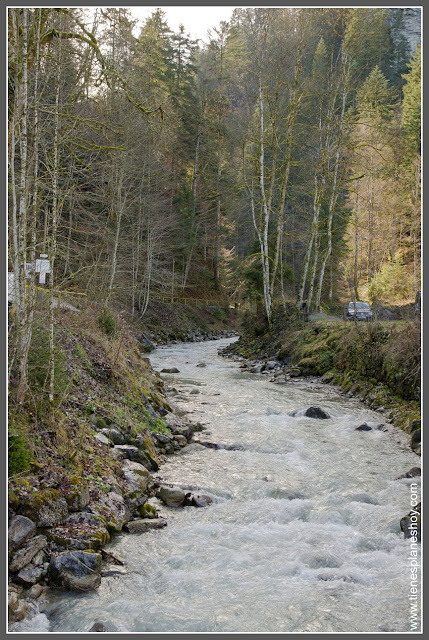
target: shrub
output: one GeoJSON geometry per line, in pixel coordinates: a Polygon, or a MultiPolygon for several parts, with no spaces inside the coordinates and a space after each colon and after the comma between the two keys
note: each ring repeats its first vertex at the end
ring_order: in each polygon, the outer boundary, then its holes
{"type": "Polygon", "coordinates": [[[225,310],[222,308],[218,306],[213,310],[212,314],[216,319],[220,321],[224,321],[226,316],[225,310]]]}
{"type": "Polygon", "coordinates": [[[380,271],[371,281],[368,288],[368,299],[372,304],[376,301],[385,302],[396,302],[410,298],[413,294],[413,286],[411,277],[407,270],[406,266],[401,262],[399,256],[395,256],[395,260],[385,263],[380,271]]]}
{"type": "Polygon", "coordinates": [[[341,370],[351,371],[355,373],[359,376],[375,380],[382,380],[383,358],[382,347],[389,338],[389,334],[381,325],[366,323],[365,327],[357,328],[348,332],[345,337],[340,343],[333,362],[336,367],[341,370]]]}
{"type": "Polygon", "coordinates": [[[100,329],[110,338],[115,337],[118,328],[116,319],[109,308],[103,307],[97,319],[100,329]]]}
{"type": "Polygon", "coordinates": [[[27,439],[24,435],[13,430],[8,435],[8,475],[11,476],[28,470],[31,464],[32,456],[27,439]]]}
{"type": "Polygon", "coordinates": [[[415,322],[409,323],[402,327],[396,327],[392,329],[391,336],[391,340],[383,346],[383,354],[384,358],[383,367],[384,374],[387,382],[394,392],[405,398],[419,400],[421,388],[421,348],[420,323],[415,322]]]}
{"type": "MultiPolygon", "coordinates": [[[[45,386],[48,380],[49,374],[49,362],[50,358],[49,347],[49,333],[44,327],[38,326],[33,330],[28,359],[28,381],[30,388],[37,392],[41,391],[45,386]]],[[[69,383],[69,376],[67,372],[67,363],[64,354],[58,347],[54,347],[54,393],[61,396],[65,391],[69,383]]]]}

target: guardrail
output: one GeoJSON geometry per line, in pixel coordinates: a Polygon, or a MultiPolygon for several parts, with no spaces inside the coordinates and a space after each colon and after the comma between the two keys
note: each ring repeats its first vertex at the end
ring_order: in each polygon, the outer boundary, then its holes
{"type": "Polygon", "coordinates": [[[171,296],[151,295],[150,300],[161,302],[167,304],[183,304],[193,306],[212,306],[214,307],[219,306],[219,301],[207,299],[203,299],[186,297],[171,296]]]}

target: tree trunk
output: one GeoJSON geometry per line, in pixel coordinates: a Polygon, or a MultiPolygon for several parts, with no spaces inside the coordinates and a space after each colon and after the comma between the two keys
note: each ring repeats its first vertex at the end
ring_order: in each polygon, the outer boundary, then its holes
{"type": "Polygon", "coordinates": [[[356,197],[354,213],[354,246],[355,250],[354,261],[353,286],[354,294],[354,299],[359,302],[358,283],[358,265],[359,247],[358,224],[358,207],[359,195],[356,191],[356,197]]]}
{"type": "MultiPolygon", "coordinates": [[[[55,123],[53,147],[52,188],[52,208],[51,213],[52,217],[51,232],[50,255],[50,267],[51,271],[50,275],[49,336],[49,400],[52,406],[54,399],[55,375],[54,327],[55,315],[55,299],[54,295],[55,279],[55,264],[57,244],[58,210],[59,148],[59,106],[60,84],[61,62],[61,54],[57,62],[57,80],[55,110],[55,123]]],[[[59,299],[56,303],[59,304],[59,299]]]]}
{"type": "Polygon", "coordinates": [[[261,198],[262,216],[262,226],[263,232],[260,236],[261,248],[261,258],[263,270],[263,280],[264,302],[267,319],[269,326],[271,323],[271,312],[270,279],[269,251],[268,244],[269,216],[270,218],[265,190],[265,171],[264,164],[265,160],[264,141],[264,110],[262,88],[262,81],[260,77],[259,86],[259,145],[260,149],[259,158],[259,181],[261,198]]]}
{"type": "Polygon", "coordinates": [[[215,251],[215,258],[214,281],[215,287],[218,291],[220,284],[220,263],[221,241],[221,191],[220,187],[221,185],[222,163],[222,139],[219,133],[218,146],[217,178],[216,212],[216,228],[215,251]]]}
{"type": "Polygon", "coordinates": [[[20,153],[20,188],[17,230],[17,254],[15,278],[16,312],[17,340],[17,351],[19,371],[19,380],[17,398],[19,403],[23,403],[27,387],[27,360],[25,356],[26,348],[26,328],[28,317],[26,286],[27,231],[27,212],[29,184],[28,167],[28,53],[28,9],[23,7],[22,36],[22,81],[19,87],[21,95],[21,112],[19,137],[20,153]]]}
{"type": "MultiPolygon", "coordinates": [[[[20,368],[20,378],[26,381],[27,377],[28,361],[29,351],[31,343],[34,320],[34,315],[36,300],[36,274],[35,270],[36,260],[36,226],[38,207],[38,186],[39,142],[39,108],[38,83],[39,73],[40,51],[41,13],[41,8],[38,12],[36,39],[35,76],[34,83],[33,148],[33,183],[32,206],[32,216],[30,220],[30,236],[31,240],[30,249],[30,262],[31,266],[30,283],[29,302],[27,312],[27,318],[22,338],[22,342],[20,368]]],[[[19,392],[25,394],[26,383],[19,392]]],[[[24,395],[18,394],[21,402],[24,400],[24,395]]]]}
{"type": "MultiPolygon", "coordinates": [[[[345,85],[342,94],[341,110],[337,135],[335,161],[331,194],[328,212],[328,226],[327,235],[328,239],[327,248],[324,255],[320,269],[318,285],[316,295],[316,312],[320,311],[321,294],[323,285],[325,271],[327,263],[332,253],[332,228],[333,218],[341,184],[345,169],[344,166],[341,175],[339,175],[340,167],[340,158],[341,146],[343,139],[344,119],[346,102],[348,91],[345,85]]],[[[347,81],[347,73],[345,68],[343,81],[346,85],[347,81]]]]}

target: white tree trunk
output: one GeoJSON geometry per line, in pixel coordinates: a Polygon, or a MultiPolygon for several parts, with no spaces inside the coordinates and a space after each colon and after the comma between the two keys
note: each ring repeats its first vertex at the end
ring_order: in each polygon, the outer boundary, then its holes
{"type": "Polygon", "coordinates": [[[265,161],[264,140],[264,109],[262,87],[262,81],[260,77],[259,88],[259,146],[260,150],[259,157],[259,181],[262,212],[262,227],[263,231],[261,235],[262,244],[261,247],[261,254],[263,282],[264,302],[267,319],[269,324],[271,324],[271,314],[270,275],[269,253],[268,242],[269,218],[270,217],[268,207],[265,190],[265,170],[264,165],[265,161]]]}

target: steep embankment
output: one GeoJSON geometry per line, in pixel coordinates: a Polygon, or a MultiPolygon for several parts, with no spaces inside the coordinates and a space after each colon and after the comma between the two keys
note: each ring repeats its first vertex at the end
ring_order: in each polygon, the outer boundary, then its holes
{"type": "Polygon", "coordinates": [[[158,344],[168,344],[175,341],[189,342],[230,336],[231,330],[238,329],[241,319],[240,313],[226,304],[219,303],[203,304],[190,299],[188,304],[181,303],[169,304],[156,301],[151,302],[145,315],[140,319],[134,320],[134,326],[137,333],[141,330],[148,339],[158,344]]]}
{"type": "MultiPolygon", "coordinates": [[[[55,402],[51,404],[48,397],[49,362],[48,335],[45,323],[46,313],[42,301],[37,313],[29,359],[29,394],[25,406],[15,403],[13,369],[9,409],[9,622],[19,621],[37,608],[42,611],[51,586],[84,591],[98,587],[103,572],[122,571],[103,548],[114,534],[125,528],[132,532],[165,526],[166,521],[157,517],[156,509],[147,502],[157,489],[150,473],[159,469],[165,457],[183,448],[202,427],[178,416],[168,399],[161,379],[152,369],[144,353],[151,349],[144,336],[166,341],[189,335],[202,340],[222,332],[223,320],[198,311],[179,317],[170,316],[155,324],[156,313],[166,313],[165,309],[152,309],[147,325],[137,324],[131,327],[108,310],[92,308],[79,312],[64,308],[57,310],[55,332],[55,402]],[[156,336],[150,332],[151,327],[159,329],[156,336]]],[[[186,504],[193,504],[190,495],[186,504]]]]}
{"type": "Polygon", "coordinates": [[[293,377],[313,375],[322,376],[322,381],[339,385],[347,395],[360,397],[370,408],[380,411],[389,420],[411,434],[411,447],[419,452],[421,423],[420,416],[420,321],[357,323],[316,321],[305,323],[292,319],[288,320],[277,316],[273,330],[257,337],[248,330],[239,341],[230,347],[231,351],[257,362],[257,368],[263,371],[269,359],[275,359],[283,364],[283,374],[293,377]]]}

